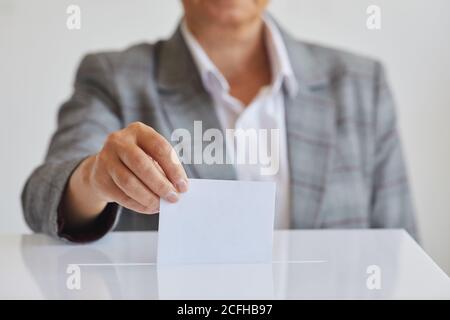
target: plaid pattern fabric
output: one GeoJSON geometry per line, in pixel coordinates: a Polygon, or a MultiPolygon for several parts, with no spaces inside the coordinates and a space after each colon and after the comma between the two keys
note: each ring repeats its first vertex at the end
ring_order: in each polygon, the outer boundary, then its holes
{"type": "MultiPolygon", "coordinates": [[[[294,97],[285,94],[287,138],[291,179],[291,215],[293,228],[405,228],[412,236],[417,237],[414,212],[397,129],[394,104],[381,64],[371,59],[340,51],[295,40],[281,30],[299,86],[298,94],[294,97]]],[[[202,120],[203,130],[220,127],[211,99],[205,91],[191,56],[178,29],[170,39],[152,44],[136,45],[124,51],[92,54],[84,58],[77,73],[73,96],[61,107],[58,118],[58,128],[53,137],[44,163],[33,172],[26,184],[22,196],[25,219],[33,230],[76,241],[95,240],[111,230],[157,230],[158,216],[137,215],[112,203],[86,234],[66,235],[60,226],[65,225],[58,208],[63,192],[71,173],[84,158],[99,151],[107,135],[134,121],[141,121],[153,127],[168,139],[175,128],[184,128],[193,131],[193,121],[202,120]]],[[[195,178],[236,179],[232,165],[185,164],[188,175],[195,178]]]]}

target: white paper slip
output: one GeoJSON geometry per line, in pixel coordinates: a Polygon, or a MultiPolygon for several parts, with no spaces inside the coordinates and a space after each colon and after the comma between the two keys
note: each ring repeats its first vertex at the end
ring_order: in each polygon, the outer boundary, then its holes
{"type": "Polygon", "coordinates": [[[232,263],[267,263],[272,261],[272,250],[276,187],[274,182],[259,182],[197,179],[189,179],[189,191],[181,195],[179,201],[173,204],[162,200],[160,206],[158,244],[158,264],[162,265],[167,264],[232,263]]]}

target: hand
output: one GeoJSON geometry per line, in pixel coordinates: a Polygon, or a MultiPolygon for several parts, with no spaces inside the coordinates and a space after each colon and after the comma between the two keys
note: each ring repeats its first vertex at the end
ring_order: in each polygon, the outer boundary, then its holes
{"type": "Polygon", "coordinates": [[[84,160],[74,172],[70,180],[64,203],[64,208],[71,213],[71,220],[79,222],[88,218],[93,218],[101,212],[108,202],[115,202],[127,208],[140,213],[152,214],[159,212],[159,201],[161,197],[170,202],[177,202],[180,192],[186,192],[188,187],[187,176],[178,158],[169,142],[152,128],[136,121],[126,128],[109,135],[102,149],[99,153],[84,160]]]}

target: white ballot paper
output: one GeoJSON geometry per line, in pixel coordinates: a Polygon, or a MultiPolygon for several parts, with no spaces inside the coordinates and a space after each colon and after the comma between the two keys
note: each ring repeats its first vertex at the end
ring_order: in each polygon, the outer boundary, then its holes
{"type": "Polygon", "coordinates": [[[178,202],[174,204],[161,200],[160,206],[157,263],[161,265],[213,263],[231,264],[236,263],[269,263],[272,259],[272,250],[276,187],[274,182],[260,182],[198,179],[189,179],[189,191],[181,195],[178,202]]]}

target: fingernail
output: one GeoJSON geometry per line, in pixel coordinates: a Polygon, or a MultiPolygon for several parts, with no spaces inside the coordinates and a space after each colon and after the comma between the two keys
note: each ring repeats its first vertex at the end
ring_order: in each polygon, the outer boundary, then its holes
{"type": "Polygon", "coordinates": [[[171,191],[167,194],[166,199],[166,200],[173,203],[173,202],[177,202],[179,198],[178,194],[176,192],[172,191],[171,191]]]}
{"type": "Polygon", "coordinates": [[[184,179],[180,179],[176,184],[176,188],[177,188],[179,192],[186,192],[188,189],[188,185],[186,180],[184,179]]]}

